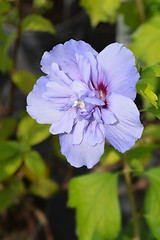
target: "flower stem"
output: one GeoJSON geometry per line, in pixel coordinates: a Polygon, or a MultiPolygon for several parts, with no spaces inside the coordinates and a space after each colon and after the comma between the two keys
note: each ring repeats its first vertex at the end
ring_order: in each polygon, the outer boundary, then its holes
{"type": "Polygon", "coordinates": [[[136,4],[137,6],[140,19],[141,23],[144,23],[146,20],[145,10],[144,7],[143,0],[136,0],[136,4]]]}
{"type": "Polygon", "coordinates": [[[131,177],[130,173],[131,171],[130,167],[128,163],[128,157],[126,152],[124,155],[124,167],[123,171],[126,185],[128,196],[130,203],[133,219],[134,229],[134,236],[133,240],[140,240],[140,235],[138,219],[138,215],[137,213],[135,200],[132,187],[131,177]]]}

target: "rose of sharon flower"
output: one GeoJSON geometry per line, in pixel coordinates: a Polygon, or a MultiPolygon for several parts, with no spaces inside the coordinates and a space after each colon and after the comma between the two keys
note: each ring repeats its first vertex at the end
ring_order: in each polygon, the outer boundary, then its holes
{"type": "Polygon", "coordinates": [[[63,153],[71,165],[78,167],[85,165],[91,169],[99,160],[104,151],[105,139],[116,149],[123,153],[134,145],[136,140],[140,138],[142,134],[143,128],[139,118],[139,112],[133,101],[136,96],[136,84],[139,78],[139,74],[135,66],[135,58],[132,52],[121,44],[117,43],[110,44],[102,51],[98,54],[91,46],[83,41],[70,40],[64,44],[59,44],[53,48],[50,52],[45,52],[41,59],[42,71],[47,75],[39,78],[27,98],[27,111],[38,123],[45,124],[51,124],[50,131],[51,134],[59,134],[62,155],[63,153]]]}

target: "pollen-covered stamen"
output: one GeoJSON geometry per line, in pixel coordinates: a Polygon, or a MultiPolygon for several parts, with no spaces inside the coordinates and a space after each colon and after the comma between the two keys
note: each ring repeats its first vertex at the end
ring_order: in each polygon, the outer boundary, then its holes
{"type": "Polygon", "coordinates": [[[83,101],[77,100],[76,100],[72,106],[73,107],[79,106],[79,108],[85,112],[86,111],[84,101],[82,100],[83,101]]]}
{"type": "Polygon", "coordinates": [[[107,87],[108,86],[103,86],[105,85],[101,82],[98,87],[100,98],[100,99],[106,103],[107,87]]]}

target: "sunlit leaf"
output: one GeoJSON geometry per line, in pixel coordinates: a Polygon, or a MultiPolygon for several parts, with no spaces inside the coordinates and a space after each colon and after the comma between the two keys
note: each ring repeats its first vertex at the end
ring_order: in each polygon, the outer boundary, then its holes
{"type": "Polygon", "coordinates": [[[26,152],[24,156],[24,162],[28,169],[34,174],[38,177],[44,177],[45,175],[45,165],[42,158],[41,157],[39,153],[33,150],[32,151],[26,152]]]}
{"type": "Polygon", "coordinates": [[[156,167],[158,168],[153,168],[147,171],[146,174],[148,177],[150,182],[150,186],[145,197],[145,217],[148,224],[154,235],[157,239],[160,239],[160,193],[159,189],[160,183],[160,167],[156,167]]]}
{"type": "Polygon", "coordinates": [[[52,196],[57,192],[59,187],[57,183],[54,181],[49,179],[43,178],[38,181],[32,184],[30,188],[30,192],[35,195],[39,196],[43,198],[47,198],[52,196]]]}
{"type": "Polygon", "coordinates": [[[25,143],[29,145],[35,145],[43,141],[47,138],[48,138],[50,134],[49,131],[49,125],[45,124],[39,124],[33,119],[29,116],[23,118],[20,123],[18,127],[17,134],[17,136],[20,141],[25,143]]]}
{"type": "Polygon", "coordinates": [[[116,237],[120,229],[120,212],[117,193],[117,174],[107,173],[94,173],[72,179],[69,185],[69,199],[68,206],[76,208],[76,216],[77,224],[79,239],[82,240],[91,240],[93,235],[96,230],[99,232],[100,236],[108,239],[116,237]]]}
{"type": "Polygon", "coordinates": [[[23,70],[22,70],[18,72],[14,72],[12,75],[12,80],[20,89],[23,93],[27,95],[32,89],[37,79],[37,77],[33,74],[27,71],[23,70]]]}
{"type": "Polygon", "coordinates": [[[52,34],[56,33],[55,32],[55,30],[52,24],[49,20],[45,18],[40,15],[35,14],[31,14],[33,15],[30,15],[24,18],[22,22],[22,29],[23,33],[25,31],[33,31],[48,32],[52,34]]]}
{"type": "Polygon", "coordinates": [[[160,62],[160,50],[159,52],[160,46],[160,40],[159,42],[160,36],[160,16],[159,14],[152,17],[152,18],[145,23],[141,25],[138,29],[133,35],[133,42],[130,46],[131,49],[134,53],[137,58],[139,58],[148,65],[150,65],[155,64],[160,62]]]}
{"type": "Polygon", "coordinates": [[[6,138],[10,137],[14,130],[16,126],[17,122],[14,118],[8,117],[4,117],[4,118],[0,120],[0,141],[3,140],[8,139],[6,138]]]}
{"type": "Polygon", "coordinates": [[[150,78],[156,77],[160,77],[160,65],[157,64],[146,68],[141,72],[140,77],[141,79],[150,78]]]}
{"type": "Polygon", "coordinates": [[[2,211],[14,204],[16,203],[14,202],[16,202],[18,198],[20,198],[23,193],[24,195],[25,189],[23,183],[21,180],[14,180],[13,182],[2,190],[0,192],[0,211],[2,211]]]}
{"type": "Polygon", "coordinates": [[[99,22],[108,22],[106,21],[112,22],[114,21],[117,14],[117,11],[120,5],[120,0],[116,0],[112,1],[108,0],[98,0],[100,1],[94,0],[80,0],[80,5],[85,9],[89,16],[91,20],[92,26],[96,26],[99,22]]]}
{"type": "Polygon", "coordinates": [[[19,167],[20,167],[22,163],[22,158],[20,154],[21,148],[21,147],[18,142],[14,141],[10,141],[6,142],[1,142],[0,145],[0,181],[2,181],[4,180],[15,173],[19,167]]]}
{"type": "Polygon", "coordinates": [[[151,85],[147,83],[143,83],[139,82],[136,87],[137,87],[137,91],[140,95],[144,97],[157,108],[158,108],[158,102],[157,104],[158,99],[157,95],[153,92],[152,87],[151,85]]]}

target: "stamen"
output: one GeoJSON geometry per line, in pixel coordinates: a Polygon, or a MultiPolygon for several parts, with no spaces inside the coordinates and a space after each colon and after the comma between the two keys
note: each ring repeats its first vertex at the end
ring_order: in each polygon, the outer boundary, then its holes
{"type": "Polygon", "coordinates": [[[82,100],[83,101],[77,100],[76,100],[72,106],[73,107],[79,106],[80,109],[84,111],[86,111],[84,101],[82,100]]]}

